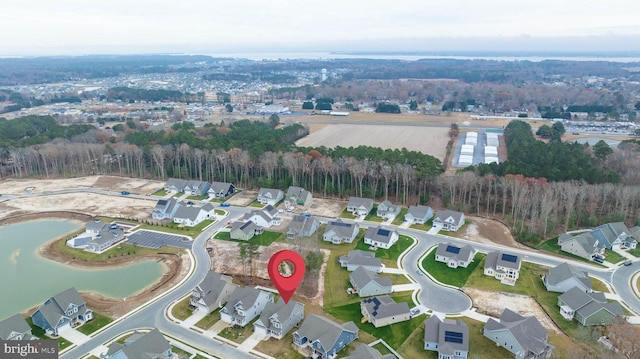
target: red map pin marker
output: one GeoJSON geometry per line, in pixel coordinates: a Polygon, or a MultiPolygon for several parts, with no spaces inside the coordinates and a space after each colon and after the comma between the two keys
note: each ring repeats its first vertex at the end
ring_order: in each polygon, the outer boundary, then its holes
{"type": "Polygon", "coordinates": [[[268,265],[268,272],[271,280],[275,286],[285,303],[287,303],[304,277],[305,271],[305,264],[304,260],[297,252],[290,250],[283,250],[275,253],[270,259],[268,265]],[[292,275],[288,277],[284,277],[279,271],[279,266],[283,261],[288,261],[292,263],[294,267],[292,275]]]}

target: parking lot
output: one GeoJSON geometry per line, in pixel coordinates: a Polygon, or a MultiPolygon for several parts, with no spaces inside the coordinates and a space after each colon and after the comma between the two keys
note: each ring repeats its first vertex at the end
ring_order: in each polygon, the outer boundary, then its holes
{"type": "Polygon", "coordinates": [[[145,230],[140,230],[129,235],[126,241],[127,243],[140,246],[157,249],[166,246],[171,246],[189,249],[191,249],[192,243],[187,237],[145,230]]]}

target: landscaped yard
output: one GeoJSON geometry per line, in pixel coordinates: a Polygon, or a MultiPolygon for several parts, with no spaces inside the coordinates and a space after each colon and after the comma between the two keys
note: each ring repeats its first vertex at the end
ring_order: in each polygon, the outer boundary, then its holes
{"type": "Polygon", "coordinates": [[[194,200],[201,201],[208,198],[208,194],[203,194],[205,195],[201,195],[189,196],[185,199],[190,200],[194,200]]]}
{"type": "Polygon", "coordinates": [[[394,219],[392,222],[393,225],[399,225],[403,224],[405,215],[408,211],[408,208],[403,207],[399,213],[394,219]]]}
{"type": "Polygon", "coordinates": [[[105,262],[110,261],[112,257],[127,256],[143,256],[151,254],[156,254],[160,252],[165,253],[171,253],[175,254],[183,252],[185,249],[169,246],[157,249],[136,246],[126,243],[121,243],[102,253],[95,253],[73,248],[67,246],[64,239],[58,241],[53,245],[57,252],[82,260],[97,262],[105,262]]]}
{"type": "Polygon", "coordinates": [[[223,210],[219,209],[215,209],[214,212],[215,214],[219,216],[222,216],[226,215],[227,212],[223,210]]]}
{"type": "Polygon", "coordinates": [[[561,250],[561,247],[557,243],[557,238],[553,238],[540,244],[536,248],[538,249],[570,258],[578,260],[584,262],[596,265],[603,265],[594,261],[588,260],[585,258],[577,256],[567,252],[561,250]]]}
{"type": "Polygon", "coordinates": [[[595,291],[608,293],[609,291],[608,287],[600,280],[592,277],[590,277],[592,284],[592,290],[595,291]]]}
{"type": "Polygon", "coordinates": [[[346,289],[350,286],[349,281],[349,273],[346,269],[341,267],[338,261],[339,256],[347,255],[349,251],[355,249],[357,243],[362,240],[365,230],[362,228],[353,243],[334,244],[323,241],[320,244],[320,248],[330,250],[330,256],[328,260],[325,275],[325,285],[324,306],[327,307],[351,303],[355,301],[359,301],[358,295],[351,295],[347,294],[346,289]]]}
{"type": "Polygon", "coordinates": [[[155,196],[158,196],[163,197],[167,195],[167,192],[163,189],[161,189],[152,194],[155,196]]]}
{"type": "Polygon", "coordinates": [[[280,340],[271,339],[265,341],[261,341],[255,348],[258,352],[264,353],[272,357],[280,359],[303,359],[306,357],[295,350],[292,344],[293,342],[293,333],[297,328],[293,328],[291,331],[280,340]]]}
{"type": "Polygon", "coordinates": [[[345,208],[341,213],[340,216],[340,218],[350,219],[354,219],[357,217],[355,216],[345,208]]]}
{"type": "Polygon", "coordinates": [[[93,313],[93,319],[90,321],[77,328],[78,331],[86,335],[88,335],[107,325],[113,321],[112,319],[104,315],[94,312],[93,313]]]}
{"type": "MultiPolygon", "coordinates": [[[[382,338],[393,348],[397,350],[400,348],[407,337],[407,333],[411,333],[424,322],[425,316],[421,315],[408,321],[401,322],[386,326],[376,328],[370,323],[361,323],[362,316],[360,309],[360,301],[345,305],[328,308],[325,306],[327,312],[344,322],[353,321],[360,330],[370,334],[377,338],[382,338]]],[[[391,294],[395,302],[408,302],[410,308],[414,306],[411,295],[391,294]]]]}
{"type": "Polygon", "coordinates": [[[61,351],[70,346],[73,344],[72,342],[62,337],[58,337],[57,342],[58,340],[58,350],[61,351]]]}
{"type": "Polygon", "coordinates": [[[424,224],[414,224],[410,225],[410,228],[415,229],[426,231],[428,231],[432,228],[433,224],[433,223],[432,219],[430,219],[424,224]]]}
{"type": "MultiPolygon", "coordinates": [[[[410,237],[404,235],[400,235],[398,241],[392,246],[388,249],[384,249],[380,248],[375,251],[377,258],[381,258],[386,267],[393,268],[397,268],[397,260],[402,252],[404,252],[407,248],[413,244],[413,239],[410,237]]],[[[358,241],[355,249],[366,251],[373,252],[373,251],[369,249],[369,245],[365,244],[363,240],[358,241]]]]}
{"type": "MultiPolygon", "coordinates": [[[[479,266],[480,262],[484,262],[485,255],[481,253],[476,253],[473,261],[469,264],[467,268],[460,267],[456,268],[449,268],[446,263],[438,262],[435,259],[436,247],[434,247],[422,262],[423,268],[437,280],[442,283],[451,285],[457,287],[461,287],[465,285],[473,272],[479,266]]],[[[482,266],[479,270],[483,271],[482,266]]]]}
{"type": "Polygon", "coordinates": [[[628,253],[638,258],[640,258],[640,247],[636,247],[636,248],[632,250],[628,250],[628,253]]]}
{"type": "Polygon", "coordinates": [[[220,311],[221,310],[217,309],[207,315],[202,319],[195,324],[195,326],[204,330],[207,330],[217,322],[220,320],[220,311]]]}
{"type": "Polygon", "coordinates": [[[607,262],[615,264],[625,260],[627,259],[613,250],[607,250],[605,254],[606,255],[605,259],[607,262]]]}
{"type": "Polygon", "coordinates": [[[230,232],[226,231],[221,231],[216,233],[213,237],[215,239],[225,240],[234,242],[243,243],[250,243],[263,246],[268,246],[275,241],[282,242],[286,242],[286,233],[275,232],[269,231],[265,231],[261,234],[253,237],[247,241],[242,240],[230,239],[230,232]]]}
{"type": "Polygon", "coordinates": [[[218,334],[220,336],[240,344],[253,333],[253,323],[259,318],[257,317],[244,327],[242,328],[234,326],[229,326],[226,328],[221,330],[218,334]]]}
{"type": "Polygon", "coordinates": [[[390,278],[391,280],[393,285],[410,284],[412,283],[406,276],[401,274],[385,273],[379,273],[379,277],[390,278]]]}
{"type": "Polygon", "coordinates": [[[379,222],[379,223],[383,222],[383,219],[377,216],[377,205],[374,205],[372,209],[369,213],[364,219],[366,221],[379,222]]]}
{"type": "Polygon", "coordinates": [[[172,315],[176,318],[180,320],[184,320],[191,316],[193,313],[192,309],[189,307],[190,297],[188,296],[182,300],[175,305],[172,309],[172,315]]]}
{"type": "Polygon", "coordinates": [[[263,208],[266,206],[255,200],[248,204],[249,207],[261,208],[263,208]]]}

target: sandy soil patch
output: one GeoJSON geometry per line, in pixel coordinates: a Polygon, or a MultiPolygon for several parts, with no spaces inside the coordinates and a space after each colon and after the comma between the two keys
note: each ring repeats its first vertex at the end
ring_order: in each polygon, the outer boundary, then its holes
{"type": "Polygon", "coordinates": [[[469,216],[466,218],[473,222],[468,225],[463,233],[456,235],[456,237],[478,242],[491,244],[492,243],[499,244],[516,248],[530,250],[532,249],[519,243],[514,239],[508,227],[499,221],[487,218],[469,216]]]}
{"type": "Polygon", "coordinates": [[[532,297],[503,292],[499,293],[464,287],[462,290],[472,298],[473,306],[478,308],[478,312],[484,313],[494,317],[499,318],[505,308],[507,308],[523,316],[535,316],[546,329],[551,330],[557,333],[562,333],[559,329],[538,303],[532,297]]]}
{"type": "Polygon", "coordinates": [[[323,217],[339,217],[342,211],[346,206],[346,202],[341,201],[333,199],[326,199],[314,198],[305,210],[313,215],[323,217]]]}
{"type": "Polygon", "coordinates": [[[234,194],[234,195],[225,201],[230,204],[236,206],[247,206],[252,202],[257,199],[258,192],[254,191],[247,190],[243,190],[242,192],[234,194]]]}
{"type": "Polygon", "coordinates": [[[0,203],[0,217],[3,217],[32,212],[65,211],[72,211],[84,213],[93,216],[103,216],[116,217],[121,216],[133,218],[149,218],[152,211],[155,205],[155,201],[144,200],[127,197],[118,197],[89,193],[78,193],[74,194],[65,194],[37,197],[31,197],[15,199],[7,202],[0,203]]]}
{"type": "Polygon", "coordinates": [[[445,155],[449,129],[445,127],[370,125],[338,124],[336,125],[329,125],[297,141],[296,145],[300,146],[315,147],[325,146],[331,148],[339,146],[348,147],[361,145],[379,147],[386,149],[398,149],[405,148],[431,155],[442,160],[445,155]]]}
{"type": "MultiPolygon", "coordinates": [[[[208,248],[212,248],[211,253],[212,270],[230,275],[241,280],[245,280],[245,284],[249,284],[254,285],[258,284],[270,287],[273,287],[269,279],[267,264],[272,255],[278,251],[286,249],[298,250],[294,244],[273,242],[269,247],[260,246],[258,256],[255,260],[253,267],[253,278],[250,282],[247,277],[250,275],[251,268],[247,265],[244,269],[239,254],[238,242],[210,239],[207,245],[208,248]]],[[[309,280],[312,283],[307,283],[307,290],[297,290],[296,295],[301,296],[309,300],[315,304],[322,305],[322,300],[324,293],[324,280],[323,275],[330,252],[327,250],[321,250],[324,255],[324,262],[318,277],[311,277],[305,273],[305,281],[309,280]]]]}
{"type": "Polygon", "coordinates": [[[8,179],[0,182],[0,193],[9,194],[24,194],[27,187],[34,187],[32,193],[38,193],[62,190],[77,188],[88,188],[93,186],[99,178],[99,176],[91,176],[89,177],[84,177],[68,179],[8,179]]]}

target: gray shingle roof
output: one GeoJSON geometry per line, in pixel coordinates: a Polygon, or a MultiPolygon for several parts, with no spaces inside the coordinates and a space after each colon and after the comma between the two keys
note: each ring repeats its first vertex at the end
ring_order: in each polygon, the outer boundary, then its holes
{"type": "Polygon", "coordinates": [[[392,354],[381,355],[379,351],[374,348],[363,343],[354,351],[347,357],[342,358],[345,359],[392,359],[397,358],[392,354]]]}
{"type": "Polygon", "coordinates": [[[182,179],[170,178],[166,181],[165,188],[168,187],[172,186],[177,188],[178,190],[182,190],[186,187],[187,183],[187,181],[182,179]]]}
{"type": "Polygon", "coordinates": [[[189,219],[189,220],[194,221],[197,217],[200,212],[200,208],[199,207],[189,206],[181,206],[176,212],[174,216],[174,218],[178,218],[189,219]]]}
{"type": "Polygon", "coordinates": [[[510,268],[519,270],[521,266],[521,257],[517,255],[513,255],[499,251],[495,251],[487,253],[484,267],[485,269],[490,268],[496,270],[498,266],[510,268]],[[509,256],[516,257],[514,262],[503,259],[505,254],[509,256]]]}
{"type": "MultiPolygon", "coordinates": [[[[160,359],[169,358],[163,355],[162,354],[171,348],[169,341],[162,335],[158,329],[153,329],[153,330],[140,337],[128,345],[122,347],[121,345],[119,349],[128,359],[149,359],[156,358],[160,359]]],[[[114,351],[112,355],[117,353],[119,351],[114,351]]]]}
{"type": "Polygon", "coordinates": [[[290,223],[288,232],[297,236],[309,235],[313,233],[311,233],[311,229],[318,224],[318,220],[316,216],[309,217],[302,215],[295,215],[292,219],[291,223],[290,223]]]}
{"type": "Polygon", "coordinates": [[[444,222],[447,218],[452,217],[455,223],[459,223],[463,215],[463,213],[461,212],[449,210],[441,210],[437,212],[434,218],[435,219],[439,219],[444,222]]]}
{"type": "Polygon", "coordinates": [[[584,292],[576,287],[573,287],[568,291],[560,295],[558,299],[565,303],[565,304],[585,318],[595,313],[603,308],[615,315],[623,315],[622,306],[617,302],[608,303],[603,293],[597,292],[592,292],[590,293],[584,292]]]}
{"type": "Polygon", "coordinates": [[[354,332],[357,336],[358,329],[353,322],[348,322],[340,325],[326,318],[310,313],[296,332],[301,337],[306,337],[311,342],[318,340],[322,345],[326,349],[332,348],[343,330],[354,332]]]}
{"type": "Polygon", "coordinates": [[[24,318],[19,314],[14,315],[1,321],[0,322],[0,340],[7,340],[12,333],[13,332],[22,333],[31,332],[31,329],[24,318]]]}
{"type": "Polygon", "coordinates": [[[504,329],[509,330],[522,347],[534,353],[542,353],[546,348],[548,335],[546,330],[534,316],[524,317],[506,308],[500,318],[500,322],[495,321],[494,319],[490,318],[485,326],[485,331],[490,331],[504,329]]]}
{"type": "Polygon", "coordinates": [[[294,313],[300,310],[304,311],[304,305],[298,301],[292,300],[285,304],[284,300],[281,297],[277,302],[273,303],[271,302],[267,303],[258,320],[262,323],[262,325],[268,328],[271,327],[271,323],[270,319],[273,317],[276,318],[277,322],[282,323],[288,320],[292,315],[294,313]]]}
{"type": "Polygon", "coordinates": [[[42,314],[52,327],[56,325],[61,317],[66,315],[65,310],[72,304],[79,306],[83,304],[86,304],[84,299],[80,295],[74,287],[72,287],[51,297],[48,303],[41,306],[39,309],[42,314]]]}
{"type": "Polygon", "coordinates": [[[328,223],[325,229],[325,233],[332,231],[339,237],[351,237],[360,227],[355,223],[347,223],[340,220],[336,221],[332,221],[328,223]]]}
{"type": "Polygon", "coordinates": [[[351,282],[355,284],[359,288],[363,288],[372,281],[383,287],[391,287],[392,285],[391,279],[385,277],[383,278],[379,277],[377,273],[368,270],[363,267],[358,267],[350,274],[350,278],[351,282]]]}
{"type": "Polygon", "coordinates": [[[418,218],[422,219],[426,217],[428,213],[431,208],[428,206],[419,205],[415,206],[410,206],[407,212],[407,214],[411,214],[414,218],[418,218]]]}
{"type": "Polygon", "coordinates": [[[361,304],[373,318],[378,319],[410,314],[410,310],[407,302],[395,303],[391,297],[387,295],[379,296],[368,298],[361,300],[361,304]]]}
{"type": "Polygon", "coordinates": [[[572,268],[567,262],[563,262],[555,267],[550,269],[548,274],[546,277],[547,282],[552,285],[556,285],[572,277],[574,277],[585,285],[586,288],[591,289],[592,287],[592,283],[586,272],[582,271],[577,271],[572,268]]]}
{"type": "Polygon", "coordinates": [[[382,266],[382,260],[375,257],[375,253],[358,250],[351,250],[347,256],[340,256],[340,262],[344,262],[349,265],[377,266],[382,266]]]}
{"type": "Polygon", "coordinates": [[[372,208],[374,203],[372,199],[368,198],[352,197],[350,197],[348,202],[347,207],[359,207],[372,208]]]}
{"type": "Polygon", "coordinates": [[[217,301],[225,287],[230,285],[235,288],[238,288],[238,286],[232,283],[232,278],[228,276],[215,272],[209,271],[203,280],[198,286],[204,294],[203,301],[208,305],[214,304],[217,301]]]}
{"type": "Polygon", "coordinates": [[[258,193],[258,197],[265,197],[269,198],[276,199],[282,191],[278,189],[266,188],[261,188],[258,193]]]}
{"type": "Polygon", "coordinates": [[[369,227],[365,234],[365,238],[369,239],[376,242],[384,243],[388,243],[391,241],[392,235],[397,234],[397,230],[387,229],[381,226],[376,227],[369,227]]]}
{"type": "Polygon", "coordinates": [[[475,253],[475,250],[470,245],[466,245],[462,247],[459,247],[448,242],[449,243],[439,243],[436,251],[436,255],[444,257],[458,261],[462,260],[463,261],[470,261],[475,253]],[[458,253],[448,251],[446,250],[450,248],[455,248],[459,249],[458,253]]]}
{"type": "Polygon", "coordinates": [[[227,192],[232,185],[231,183],[221,182],[212,182],[211,185],[210,191],[217,193],[224,192],[222,193],[227,193],[227,192]]]}

